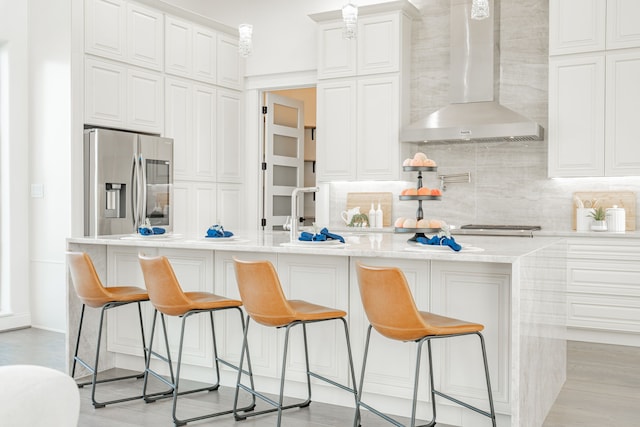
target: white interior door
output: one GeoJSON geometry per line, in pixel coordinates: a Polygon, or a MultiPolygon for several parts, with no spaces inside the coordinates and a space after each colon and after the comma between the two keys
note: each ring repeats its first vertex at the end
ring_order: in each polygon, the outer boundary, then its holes
{"type": "MultiPolygon", "coordinates": [[[[268,230],[281,229],[291,212],[291,195],[294,188],[304,186],[304,105],[302,101],[266,92],[265,97],[266,112],[265,117],[265,126],[263,178],[263,226],[268,230]]],[[[301,207],[303,201],[301,197],[298,212],[303,212],[301,207]]]]}

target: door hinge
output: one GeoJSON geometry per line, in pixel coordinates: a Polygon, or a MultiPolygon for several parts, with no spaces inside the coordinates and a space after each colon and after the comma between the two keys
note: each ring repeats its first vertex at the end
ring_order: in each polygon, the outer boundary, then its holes
{"type": "Polygon", "coordinates": [[[261,221],[261,226],[264,227],[267,225],[266,222],[266,218],[262,218],[261,221]]]}
{"type": "Polygon", "coordinates": [[[262,109],[262,114],[267,114],[268,110],[267,106],[263,106],[262,109]]]}
{"type": "Polygon", "coordinates": [[[263,171],[266,171],[267,169],[267,164],[266,162],[262,162],[261,167],[263,171]]]}

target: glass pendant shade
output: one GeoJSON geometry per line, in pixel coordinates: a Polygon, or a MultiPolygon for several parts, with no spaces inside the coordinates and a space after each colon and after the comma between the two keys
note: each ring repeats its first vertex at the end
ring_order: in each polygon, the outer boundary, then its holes
{"type": "Polygon", "coordinates": [[[348,3],[342,7],[342,15],[344,23],[343,36],[347,39],[352,39],[356,37],[357,27],[358,7],[352,3],[348,3]]]}
{"type": "Polygon", "coordinates": [[[253,28],[251,24],[239,24],[239,54],[243,57],[247,57],[251,54],[252,50],[252,32],[253,28]]]}
{"type": "Polygon", "coordinates": [[[490,15],[489,4],[489,0],[472,0],[471,18],[477,20],[487,19],[490,15]]]}

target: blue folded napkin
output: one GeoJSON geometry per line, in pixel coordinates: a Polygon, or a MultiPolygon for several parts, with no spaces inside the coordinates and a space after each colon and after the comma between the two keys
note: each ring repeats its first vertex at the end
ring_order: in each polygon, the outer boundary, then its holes
{"type": "Polygon", "coordinates": [[[326,241],[327,237],[325,235],[321,234],[316,234],[305,232],[301,232],[299,239],[301,241],[326,241]]]}
{"type": "Polygon", "coordinates": [[[343,243],[346,243],[343,237],[336,234],[330,233],[327,228],[323,228],[318,234],[315,234],[307,232],[301,232],[299,238],[300,241],[321,241],[334,240],[338,240],[343,243]]]}
{"type": "Polygon", "coordinates": [[[462,247],[455,241],[453,237],[439,236],[436,235],[428,239],[425,237],[417,237],[416,240],[417,242],[425,245],[446,246],[450,247],[453,251],[460,251],[462,247]]]}
{"type": "Polygon", "coordinates": [[[233,233],[229,231],[225,231],[221,225],[212,225],[207,231],[207,235],[204,237],[211,238],[227,238],[233,236],[233,233]]]}
{"type": "Polygon", "coordinates": [[[167,231],[163,228],[159,227],[154,227],[142,226],[144,227],[139,227],[138,231],[140,235],[148,236],[151,235],[158,235],[163,234],[167,231]]]}
{"type": "Polygon", "coordinates": [[[167,231],[163,228],[159,227],[152,227],[153,234],[163,234],[167,231]]]}
{"type": "Polygon", "coordinates": [[[329,232],[327,228],[326,227],[322,229],[320,233],[323,235],[324,235],[329,239],[339,240],[340,242],[345,243],[345,241],[343,237],[339,235],[335,234],[329,232]]]}

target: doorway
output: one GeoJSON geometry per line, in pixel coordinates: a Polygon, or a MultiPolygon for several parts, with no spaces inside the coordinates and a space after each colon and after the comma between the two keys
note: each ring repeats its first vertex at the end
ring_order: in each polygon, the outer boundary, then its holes
{"type": "Polygon", "coordinates": [[[316,148],[315,144],[316,118],[316,87],[303,87],[288,89],[267,91],[263,92],[263,132],[261,194],[262,228],[268,230],[283,230],[286,222],[296,220],[301,225],[312,225],[316,217],[316,193],[304,193],[297,211],[303,214],[298,218],[289,218],[291,211],[291,193],[295,187],[310,187],[316,185],[316,148]]]}

